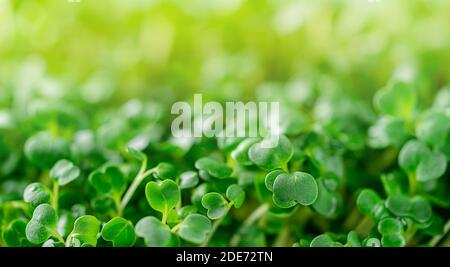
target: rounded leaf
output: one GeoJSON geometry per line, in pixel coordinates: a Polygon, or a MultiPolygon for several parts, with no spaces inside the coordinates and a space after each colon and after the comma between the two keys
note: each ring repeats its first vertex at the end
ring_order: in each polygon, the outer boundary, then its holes
{"type": "Polygon", "coordinates": [[[301,172],[295,172],[292,174],[280,174],[275,180],[273,185],[273,189],[274,197],[278,200],[285,202],[294,201],[300,204],[305,206],[313,204],[316,200],[318,196],[318,187],[314,177],[307,173],[301,172]]]}
{"type": "Polygon", "coordinates": [[[199,177],[196,171],[188,171],[183,173],[180,176],[180,189],[187,189],[195,187],[198,183],[199,181],[199,177]]]}
{"type": "Polygon", "coordinates": [[[171,209],[175,208],[178,203],[181,199],[180,190],[177,184],[173,180],[168,179],[161,182],[154,182],[152,181],[147,184],[145,190],[146,197],[149,204],[154,210],[164,213],[168,213],[171,209]]]}
{"type": "Polygon", "coordinates": [[[372,210],[375,206],[381,202],[381,199],[376,192],[370,189],[363,189],[358,195],[356,202],[356,204],[358,208],[361,212],[363,214],[370,214],[372,210]]]}
{"type": "Polygon", "coordinates": [[[156,218],[151,216],[149,216],[141,219],[136,225],[135,229],[136,235],[144,239],[145,243],[148,247],[163,247],[169,245],[171,238],[171,229],[166,225],[156,218]]]}
{"type": "Polygon", "coordinates": [[[410,173],[415,171],[422,159],[429,157],[430,151],[427,146],[423,143],[417,140],[410,140],[403,146],[399,154],[398,159],[400,167],[405,171],[410,173]]]}
{"type": "Polygon", "coordinates": [[[294,151],[293,147],[291,143],[288,138],[283,135],[279,136],[280,137],[269,136],[264,139],[263,140],[252,145],[248,152],[248,156],[252,162],[261,168],[268,170],[271,170],[279,168],[283,168],[289,161],[293,155],[294,151]],[[278,138],[278,143],[274,148],[272,145],[274,138],[278,138]]]}
{"type": "Polygon", "coordinates": [[[123,174],[119,168],[115,166],[110,165],[99,169],[93,172],[89,177],[89,181],[94,188],[101,194],[106,195],[118,195],[122,194],[126,187],[126,183],[125,178],[123,174]]]}
{"type": "Polygon", "coordinates": [[[216,178],[225,178],[229,177],[232,173],[233,169],[226,165],[226,164],[219,161],[213,158],[209,157],[199,158],[195,163],[195,167],[199,170],[206,172],[209,175],[216,178]]]}
{"type": "Polygon", "coordinates": [[[76,166],[70,161],[63,159],[57,162],[50,171],[50,176],[53,180],[57,181],[60,186],[63,186],[71,182],[79,177],[80,173],[80,169],[76,166]]]}
{"type": "Polygon", "coordinates": [[[57,138],[53,137],[50,133],[46,132],[41,132],[31,137],[26,141],[24,149],[25,155],[30,162],[36,166],[45,169],[49,169],[59,160],[63,158],[70,158],[70,145],[65,139],[61,138],[57,138]]]}
{"type": "Polygon", "coordinates": [[[232,201],[233,204],[235,208],[240,208],[244,202],[245,200],[245,191],[238,185],[236,184],[232,184],[234,185],[229,186],[226,192],[226,197],[227,195],[228,200],[232,201]]]}
{"type": "Polygon", "coordinates": [[[97,240],[100,229],[100,223],[96,217],[89,215],[85,215],[80,217],[75,221],[73,231],[68,235],[67,242],[68,246],[73,247],[95,247],[97,244],[97,240]]]}
{"type": "Polygon", "coordinates": [[[115,217],[108,222],[103,226],[101,234],[104,239],[112,242],[114,247],[130,247],[134,244],[135,238],[135,231],[132,223],[129,221],[121,217],[115,217]]]}
{"type": "Polygon", "coordinates": [[[24,191],[23,196],[24,201],[31,204],[33,206],[31,207],[36,207],[40,205],[41,204],[50,203],[51,197],[51,193],[49,189],[44,185],[40,183],[32,183],[27,186],[24,191]]]}
{"type": "Polygon", "coordinates": [[[179,228],[178,233],[180,237],[188,242],[196,244],[200,244],[204,242],[209,234],[211,230],[212,226],[211,221],[206,217],[202,215],[198,214],[191,214],[182,222],[179,228]]]}
{"type": "Polygon", "coordinates": [[[231,157],[239,164],[243,166],[247,166],[253,164],[254,163],[250,160],[248,152],[251,146],[253,146],[256,142],[260,141],[256,138],[248,138],[239,143],[239,144],[231,153],[231,157]]]}
{"type": "Polygon", "coordinates": [[[215,220],[225,216],[228,211],[228,203],[225,199],[221,194],[214,192],[213,192],[205,194],[202,198],[202,203],[203,207],[207,209],[207,214],[210,219],[215,220]]]}

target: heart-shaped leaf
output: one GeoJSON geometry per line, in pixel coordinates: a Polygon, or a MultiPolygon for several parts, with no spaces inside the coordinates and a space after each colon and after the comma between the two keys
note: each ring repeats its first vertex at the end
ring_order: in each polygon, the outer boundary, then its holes
{"type": "Polygon", "coordinates": [[[41,204],[46,204],[50,203],[51,197],[52,195],[50,190],[44,185],[40,183],[32,183],[27,186],[24,191],[23,196],[24,201],[31,204],[33,206],[31,207],[36,207],[40,205],[41,204]]]}
{"type": "Polygon", "coordinates": [[[171,237],[171,229],[167,225],[163,223],[155,217],[149,216],[143,218],[136,224],[135,231],[137,236],[143,238],[147,247],[164,247],[170,245],[171,237]]]}
{"type": "Polygon", "coordinates": [[[50,171],[50,176],[53,180],[57,181],[60,186],[63,186],[71,182],[79,177],[80,173],[80,169],[76,166],[70,161],[63,159],[64,160],[59,160],[53,167],[50,171]]]}
{"type": "Polygon", "coordinates": [[[67,239],[67,245],[71,247],[95,247],[97,244],[98,235],[100,230],[100,223],[96,217],[89,215],[85,215],[80,217],[75,221],[73,230],[69,235],[67,239]]]}
{"type": "Polygon", "coordinates": [[[275,147],[270,145],[273,141],[275,137],[269,136],[264,139],[263,140],[252,145],[248,152],[248,156],[252,162],[261,168],[268,170],[271,170],[279,168],[285,169],[287,164],[291,158],[294,152],[293,147],[291,143],[288,138],[283,135],[277,137],[278,141],[275,147]]]}
{"type": "Polygon", "coordinates": [[[283,202],[288,202],[295,201],[295,202],[305,206],[313,204],[316,200],[318,196],[318,187],[314,177],[307,173],[301,172],[295,172],[292,174],[280,174],[275,180],[273,187],[274,198],[283,202]]]}
{"type": "Polygon", "coordinates": [[[417,93],[413,86],[405,82],[400,81],[396,81],[391,83],[381,90],[377,92],[374,98],[374,104],[377,109],[383,113],[389,115],[397,117],[401,117],[407,119],[411,118],[413,112],[416,104],[417,98],[417,93]]]}
{"type": "Polygon", "coordinates": [[[243,204],[245,200],[245,191],[239,186],[240,185],[234,184],[230,186],[229,186],[226,192],[226,196],[233,204],[235,208],[240,208],[243,204]]]}
{"type": "Polygon", "coordinates": [[[198,170],[206,172],[209,175],[216,178],[225,178],[229,177],[232,173],[233,170],[225,164],[213,158],[209,157],[205,157],[200,159],[195,162],[195,166],[198,170]]]}
{"type": "Polygon", "coordinates": [[[114,247],[130,247],[134,244],[135,238],[135,231],[132,223],[129,221],[121,217],[115,217],[108,222],[103,226],[101,234],[104,239],[112,242],[114,247]]]}
{"type": "Polygon", "coordinates": [[[124,176],[118,167],[112,165],[108,165],[93,172],[89,177],[89,181],[94,188],[102,195],[121,195],[124,191],[126,187],[126,181],[124,176]]]}
{"type": "Polygon", "coordinates": [[[205,194],[202,198],[202,203],[203,207],[207,209],[207,214],[210,219],[215,220],[225,216],[228,211],[228,203],[225,199],[221,194],[214,192],[213,192],[205,194]]]}
{"type": "Polygon", "coordinates": [[[32,218],[28,223],[25,230],[27,239],[31,242],[35,244],[41,244],[48,240],[50,237],[59,236],[56,229],[56,226],[58,218],[56,213],[54,209],[50,205],[46,204],[41,204],[34,210],[32,218]]]}
{"type": "Polygon", "coordinates": [[[173,180],[168,179],[161,182],[154,182],[152,181],[147,184],[145,190],[146,197],[148,202],[153,209],[167,215],[172,209],[176,207],[181,198],[180,190],[177,184],[173,180]]]}
{"type": "Polygon", "coordinates": [[[200,244],[204,242],[209,234],[211,230],[212,226],[211,221],[206,217],[202,215],[198,214],[191,214],[182,222],[179,228],[178,233],[180,237],[188,242],[196,244],[200,244]]]}

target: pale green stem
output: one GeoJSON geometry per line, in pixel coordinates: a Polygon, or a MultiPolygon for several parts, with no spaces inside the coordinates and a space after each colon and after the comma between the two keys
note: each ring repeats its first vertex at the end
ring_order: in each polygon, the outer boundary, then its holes
{"type": "Polygon", "coordinates": [[[231,239],[230,244],[230,246],[234,247],[238,246],[239,243],[241,239],[241,236],[240,231],[243,229],[252,225],[259,219],[267,212],[269,208],[269,204],[265,203],[266,204],[263,204],[253,211],[251,215],[245,220],[239,230],[235,233],[231,239]]]}
{"type": "Polygon", "coordinates": [[[153,173],[155,169],[151,169],[146,172],[145,171],[147,163],[147,160],[144,160],[142,163],[141,169],[135,178],[125,194],[119,206],[119,210],[118,212],[122,215],[123,211],[131,199],[137,189],[144,179],[153,173]]]}
{"type": "Polygon", "coordinates": [[[233,205],[233,202],[230,202],[227,206],[227,210],[225,214],[219,219],[214,222],[211,230],[206,239],[200,246],[203,247],[207,247],[210,241],[214,235],[220,225],[224,219],[227,215],[233,205]]]}
{"type": "Polygon", "coordinates": [[[435,237],[429,242],[429,245],[435,247],[433,246],[437,246],[442,239],[443,238],[445,237],[450,230],[450,218],[445,225],[444,228],[443,234],[435,237]]]}
{"type": "Polygon", "coordinates": [[[54,181],[53,184],[53,193],[52,206],[57,213],[58,211],[58,206],[59,190],[59,185],[57,181],[54,181]]]}
{"type": "Polygon", "coordinates": [[[416,192],[417,184],[416,178],[414,173],[410,173],[408,174],[409,188],[409,194],[412,196],[416,192]]]}

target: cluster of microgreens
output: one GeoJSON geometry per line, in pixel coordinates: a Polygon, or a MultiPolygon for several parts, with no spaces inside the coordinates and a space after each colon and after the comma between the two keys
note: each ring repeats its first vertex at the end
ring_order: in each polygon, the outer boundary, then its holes
{"type": "Polygon", "coordinates": [[[134,100],[117,110],[91,119],[78,113],[76,106],[58,105],[26,118],[17,118],[17,123],[8,129],[3,129],[0,141],[2,180],[0,207],[0,246],[36,246],[59,247],[111,246],[118,247],[145,246],[364,246],[426,246],[449,245],[450,184],[447,165],[450,157],[450,86],[441,90],[432,106],[421,108],[415,86],[396,80],[377,92],[373,102],[377,114],[371,113],[371,107],[346,96],[316,99],[313,114],[289,105],[284,105],[283,132],[276,147],[268,148],[261,145],[265,138],[197,138],[190,140],[174,140],[166,129],[169,121],[156,103],[144,103],[134,100]],[[331,109],[327,116],[320,115],[326,105],[331,109]]]}

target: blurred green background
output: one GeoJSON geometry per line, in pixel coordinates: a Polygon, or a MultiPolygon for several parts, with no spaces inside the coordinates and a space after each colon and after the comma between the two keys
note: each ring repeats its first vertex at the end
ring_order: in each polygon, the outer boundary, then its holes
{"type": "Polygon", "coordinates": [[[375,90],[383,86],[393,77],[415,81],[421,92],[423,104],[429,104],[435,91],[447,83],[450,76],[450,1],[444,0],[317,0],[313,1],[301,0],[163,0],[82,0],[78,2],[67,0],[32,1],[27,0],[0,0],[0,107],[9,106],[23,98],[34,96],[55,99],[67,94],[90,103],[120,102],[133,97],[145,97],[167,101],[183,98],[195,92],[204,92],[214,98],[239,99],[252,98],[254,90],[268,87],[292,91],[293,97],[303,97],[302,90],[315,89],[319,94],[329,88],[370,100],[375,90]]]}

